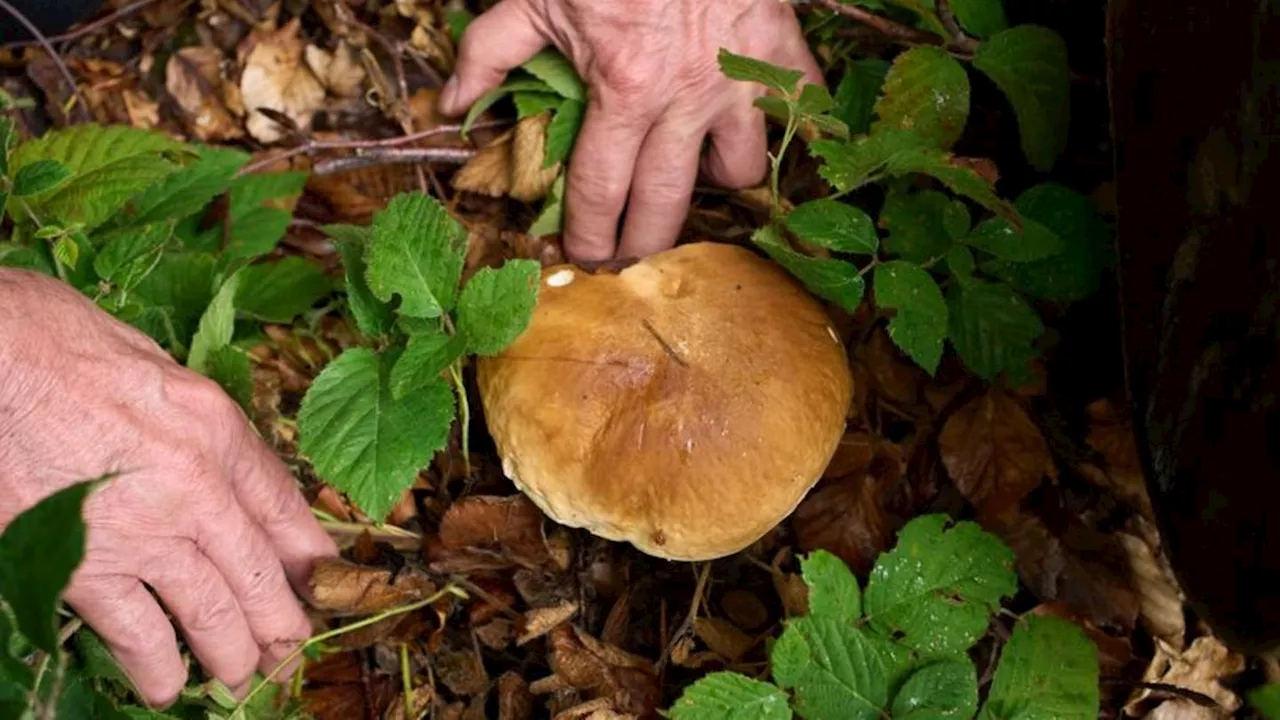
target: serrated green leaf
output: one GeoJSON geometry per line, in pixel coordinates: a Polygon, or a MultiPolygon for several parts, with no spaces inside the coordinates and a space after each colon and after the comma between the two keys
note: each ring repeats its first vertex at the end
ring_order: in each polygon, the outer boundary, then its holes
{"type": "Polygon", "coordinates": [[[856,578],[842,559],[827,551],[819,549],[800,559],[803,580],[809,588],[808,605],[810,616],[840,620],[853,624],[861,619],[861,591],[856,578]]]}
{"type": "Polygon", "coordinates": [[[789,720],[793,717],[787,694],[775,686],[732,672],[721,671],[710,673],[684,689],[681,695],[665,715],[672,720],[789,720]]]}
{"type": "Polygon", "coordinates": [[[559,107],[547,127],[545,153],[543,167],[550,167],[567,160],[571,154],[581,128],[586,110],[586,103],[567,98],[559,107]]]}
{"type": "Polygon", "coordinates": [[[862,632],[843,620],[804,615],[787,621],[787,627],[772,648],[770,661],[774,679],[779,686],[794,692],[796,713],[807,720],[874,720],[880,718],[882,709],[888,700],[888,689],[883,662],[880,655],[862,632]]]}
{"type": "Polygon", "coordinates": [[[757,231],[752,237],[753,241],[773,259],[801,281],[814,293],[850,311],[855,310],[862,301],[865,290],[865,283],[856,267],[844,261],[809,257],[793,250],[784,243],[773,226],[767,226],[757,231]]]}
{"type": "Polygon", "coordinates": [[[967,197],[985,208],[1002,217],[1015,217],[1015,211],[1012,205],[997,195],[993,183],[979,175],[973,168],[964,165],[951,155],[939,151],[900,156],[888,169],[891,174],[899,178],[913,172],[933,177],[954,193],[967,197]]]}
{"type": "Polygon", "coordinates": [[[134,294],[144,299],[152,306],[171,309],[171,317],[175,331],[184,344],[194,333],[200,318],[214,296],[216,263],[211,254],[195,252],[172,252],[162,254],[158,264],[134,287],[134,294]]]}
{"type": "Polygon", "coordinates": [[[450,336],[438,329],[434,332],[413,334],[409,339],[406,348],[394,365],[390,379],[393,398],[399,399],[423,387],[439,381],[441,373],[466,352],[465,339],[459,335],[450,336]]]}
{"type": "Polygon", "coordinates": [[[209,355],[204,374],[219,384],[227,394],[235,400],[247,412],[251,412],[254,387],[252,373],[252,368],[248,355],[240,349],[230,345],[224,345],[213,350],[209,355]]]}
{"type": "Polygon", "coordinates": [[[758,59],[733,53],[722,47],[718,53],[718,63],[722,73],[727,77],[734,80],[757,83],[779,92],[788,97],[793,95],[799,82],[805,76],[802,70],[780,67],[758,59]]]}
{"type": "Polygon", "coordinates": [[[291,214],[285,210],[268,207],[253,207],[226,221],[230,223],[228,228],[220,224],[206,231],[196,244],[198,248],[212,251],[222,248],[221,257],[227,261],[248,261],[270,253],[284,236],[292,220],[291,214]]]}
{"type": "Polygon", "coordinates": [[[879,239],[873,222],[869,216],[859,208],[828,198],[822,198],[797,205],[785,218],[785,223],[789,230],[801,239],[827,249],[858,254],[873,254],[878,250],[879,239]]]}
{"type": "Polygon", "coordinates": [[[1059,254],[1064,248],[1062,241],[1057,235],[1040,223],[1034,220],[1023,218],[1021,231],[1015,229],[1013,225],[1003,218],[991,218],[978,225],[963,241],[967,245],[989,253],[999,259],[1017,263],[1033,261],[1059,254]]]}
{"type": "Polygon", "coordinates": [[[967,280],[971,277],[975,267],[975,262],[971,251],[966,247],[962,245],[957,245],[952,247],[947,256],[947,266],[953,276],[963,281],[967,280]]]}
{"type": "Polygon", "coordinates": [[[1038,171],[1048,172],[1066,147],[1070,120],[1070,73],[1066,43],[1059,34],[1047,28],[1034,25],[1019,25],[995,34],[977,47],[972,62],[973,66],[987,75],[1008,99],[1017,118],[1022,149],[1028,160],[1038,171]]]}
{"type": "Polygon", "coordinates": [[[504,97],[519,92],[541,93],[550,94],[556,97],[558,102],[560,96],[546,83],[536,78],[509,77],[502,85],[482,95],[468,110],[464,118],[461,128],[460,133],[463,138],[467,137],[476,120],[487,110],[504,97]]]}
{"type": "Polygon", "coordinates": [[[950,8],[963,29],[969,34],[978,38],[986,38],[1008,28],[1008,24],[1003,5],[1003,0],[950,0],[950,8]]]}
{"type": "Polygon", "coordinates": [[[53,256],[58,263],[68,268],[76,268],[80,255],[79,248],[73,238],[67,235],[63,235],[56,240],[53,245],[53,256]]]}
{"type": "Polygon", "coordinates": [[[1002,373],[1006,373],[1012,382],[1021,383],[1031,379],[1029,363],[1037,354],[1033,344],[1044,331],[1044,326],[1035,311],[1008,284],[984,282],[974,279],[965,283],[953,285],[948,291],[947,301],[950,315],[949,336],[958,355],[968,368],[984,380],[993,381],[1002,373]]]}
{"type": "Polygon", "coordinates": [[[101,280],[128,291],[134,288],[158,263],[173,233],[173,221],[165,221],[137,227],[132,226],[106,233],[99,238],[102,248],[93,261],[94,270],[101,280]]]}
{"type": "Polygon", "coordinates": [[[873,110],[891,66],[889,62],[879,58],[867,58],[849,62],[834,95],[836,107],[834,114],[845,123],[851,134],[863,134],[869,131],[873,115],[873,110]]]}
{"type": "Polygon", "coordinates": [[[13,178],[12,194],[16,197],[28,197],[52,190],[62,184],[70,178],[72,174],[71,170],[62,164],[52,160],[37,160],[20,168],[13,178]]]}
{"type": "Polygon", "coordinates": [[[931,375],[935,373],[940,362],[948,326],[948,308],[941,290],[929,272],[910,262],[900,260],[879,264],[874,270],[874,294],[877,307],[897,310],[888,325],[887,332],[895,344],[931,375]]]}
{"type": "Polygon", "coordinates": [[[348,305],[360,331],[370,338],[378,338],[390,332],[395,324],[395,314],[389,305],[378,300],[369,288],[366,279],[366,266],[364,260],[367,245],[371,237],[371,230],[368,226],[340,225],[326,225],[323,230],[335,239],[344,266],[344,281],[348,305]]]}
{"type": "Polygon", "coordinates": [[[887,131],[861,137],[848,142],[829,140],[817,140],[809,143],[810,152],[824,161],[818,173],[840,192],[848,192],[879,179],[884,174],[893,174],[893,169],[909,163],[915,166],[924,166],[945,154],[942,150],[928,147],[920,136],[908,131],[887,131]]]}
{"type": "Polygon", "coordinates": [[[1280,720],[1280,683],[1273,682],[1251,689],[1247,694],[1248,704],[1268,720],[1280,720]]]}
{"type": "Polygon", "coordinates": [[[280,201],[287,200],[302,193],[308,179],[308,174],[301,172],[250,173],[236,178],[230,183],[228,213],[232,220],[237,220],[261,208],[269,201],[280,201]]]}
{"type": "Polygon", "coordinates": [[[1100,705],[1098,649],[1084,632],[1066,620],[1051,616],[1028,615],[1019,621],[1003,650],[985,703],[979,716],[981,720],[1092,720],[1099,716],[1100,705]]]}
{"type": "Polygon", "coordinates": [[[522,119],[540,114],[544,112],[556,110],[566,100],[553,92],[526,91],[512,92],[512,99],[517,111],[517,119],[522,119]]]}
{"type": "Polygon", "coordinates": [[[456,412],[452,390],[442,381],[432,382],[397,400],[392,395],[390,378],[395,358],[363,348],[351,348],[331,362],[314,381],[303,400],[298,416],[301,452],[311,460],[321,478],[348,495],[367,515],[381,522],[415,480],[418,473],[445,444],[456,412]]]}
{"type": "Polygon", "coordinates": [[[878,222],[890,232],[883,242],[884,249],[891,254],[918,264],[927,263],[945,255],[955,241],[969,231],[970,213],[964,203],[936,190],[928,190],[910,193],[895,187],[888,192],[878,222]]]}
{"type": "Polygon", "coordinates": [[[74,640],[84,673],[88,678],[112,681],[128,688],[132,683],[99,635],[87,626],[75,633],[74,640]]]}
{"type": "Polygon", "coordinates": [[[234,301],[241,278],[237,272],[224,281],[200,319],[199,326],[192,341],[187,360],[187,367],[207,375],[208,365],[214,352],[230,343],[234,332],[235,309],[234,301]]]}
{"type": "Polygon", "coordinates": [[[235,301],[237,309],[249,316],[265,322],[287,323],[308,310],[332,289],[330,282],[322,270],[313,262],[299,256],[288,256],[278,261],[251,265],[240,270],[241,278],[235,301]]]}
{"type": "Polygon", "coordinates": [[[888,683],[888,692],[890,697],[895,696],[910,675],[920,665],[920,653],[900,643],[874,632],[865,632],[864,637],[880,657],[885,669],[886,676],[888,683]]]}
{"type": "Polygon", "coordinates": [[[528,230],[529,235],[534,238],[538,238],[561,233],[563,226],[563,196],[566,174],[561,172],[552,185],[540,211],[528,230]]]}
{"type": "Polygon", "coordinates": [[[964,67],[942,49],[930,46],[919,46],[900,54],[894,61],[883,84],[882,93],[874,108],[878,119],[872,123],[872,133],[888,130],[907,130],[918,134],[931,144],[944,149],[950,148],[963,134],[970,108],[970,86],[964,67]]]}
{"type": "Polygon", "coordinates": [[[523,64],[521,68],[540,80],[562,97],[579,101],[585,103],[587,99],[586,87],[571,62],[557,50],[549,48],[541,51],[523,64]]]}
{"type": "Polygon", "coordinates": [[[51,276],[56,276],[56,272],[46,248],[35,246],[21,245],[16,243],[0,241],[0,266],[20,268],[42,273],[51,276]]]}
{"type": "Polygon", "coordinates": [[[97,479],[75,483],[49,495],[15,517],[0,535],[0,592],[13,614],[18,629],[32,645],[50,654],[59,653],[55,616],[62,594],[83,557],[85,546],[85,529],[82,513],[83,503],[101,481],[97,479]]]}
{"type": "Polygon", "coordinates": [[[17,140],[14,121],[8,117],[0,116],[0,176],[8,176],[10,168],[10,156],[17,140]]]}
{"type": "Polygon", "coordinates": [[[919,16],[920,22],[926,26],[928,30],[938,35],[947,36],[948,32],[946,28],[942,23],[936,12],[936,6],[934,0],[886,0],[894,5],[910,10],[919,16]]]}
{"type": "Polygon", "coordinates": [[[468,353],[484,356],[499,353],[518,337],[528,326],[539,292],[541,267],[537,260],[508,260],[500,269],[482,268],[473,275],[464,288],[458,301],[458,332],[464,337],[468,353]]]}
{"type": "Polygon", "coordinates": [[[131,197],[178,169],[167,157],[184,152],[184,146],[162,134],[121,125],[104,126],[85,124],[50,131],[39,138],[22,144],[11,155],[10,162],[13,172],[20,172],[21,168],[39,161],[55,161],[72,171],[72,177],[55,190],[32,200],[33,211],[42,218],[55,220],[65,225],[80,221],[89,230],[112,218],[131,197]]]}
{"type": "Polygon", "coordinates": [[[763,111],[766,115],[775,119],[784,124],[790,121],[792,111],[792,107],[789,101],[776,95],[764,95],[756,98],[753,102],[753,105],[763,111]]]}
{"type": "Polygon", "coordinates": [[[1020,195],[1015,204],[1022,218],[1040,223],[1062,240],[1063,248],[1059,254],[1039,260],[1022,263],[997,261],[984,264],[982,269],[1007,282],[1020,291],[1037,298],[1054,301],[1072,301],[1084,298],[1098,289],[1101,273],[1106,264],[1106,251],[1111,239],[1111,231],[1088,198],[1076,191],[1056,183],[1045,183],[1031,188],[1020,195]]]}
{"type": "Polygon", "coordinates": [[[205,208],[213,199],[229,190],[235,175],[250,159],[250,155],[240,150],[221,147],[201,147],[197,149],[199,155],[196,161],[167,177],[158,184],[147,189],[130,203],[131,213],[127,220],[133,224],[145,224],[190,216],[205,208]]]}
{"type": "Polygon", "coordinates": [[[811,116],[817,116],[825,114],[835,109],[836,105],[834,99],[826,88],[821,85],[807,83],[802,88],[796,104],[799,112],[804,115],[811,116]]]}
{"type": "Polygon", "coordinates": [[[35,678],[31,668],[19,659],[21,651],[17,646],[27,641],[16,633],[9,609],[0,601],[0,713],[0,717],[13,718],[21,718],[28,705],[26,693],[34,686],[35,678]]]}
{"type": "Polygon", "coordinates": [[[927,515],[915,518],[901,529],[894,550],[879,557],[869,579],[864,597],[864,609],[871,626],[888,637],[901,636],[900,643],[926,654],[953,655],[966,651],[985,633],[991,615],[999,608],[1003,598],[1012,596],[1017,591],[1017,577],[1013,569],[1014,556],[1007,546],[972,522],[960,522],[948,529],[949,518],[944,515],[927,515]]]}
{"type": "Polygon", "coordinates": [[[396,294],[402,299],[397,312],[413,317],[433,318],[451,310],[455,302],[465,254],[466,232],[437,201],[419,192],[400,194],[374,217],[371,241],[366,249],[367,282],[375,297],[389,303],[396,294]]]}
{"type": "Polygon", "coordinates": [[[966,656],[958,659],[928,664],[912,673],[895,696],[891,706],[891,716],[893,720],[970,720],[978,710],[978,693],[977,678],[974,665],[966,656]]]}

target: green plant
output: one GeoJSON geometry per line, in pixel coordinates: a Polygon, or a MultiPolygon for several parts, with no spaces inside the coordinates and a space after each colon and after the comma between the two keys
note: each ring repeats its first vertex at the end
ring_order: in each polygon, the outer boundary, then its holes
{"type": "Polygon", "coordinates": [[[796,715],[807,720],[874,718],[910,719],[1059,720],[1097,718],[1099,704],[1097,648],[1079,628],[1055,617],[1031,615],[1019,620],[1003,650],[985,700],[979,709],[978,677],[968,652],[985,633],[992,616],[1017,588],[1012,551],[972,522],[951,523],[945,515],[918,516],[901,529],[895,549],[879,557],[863,592],[856,578],[838,557],[819,549],[801,560],[802,576],[808,588],[808,613],[785,620],[785,630],[769,649],[772,683],[728,671],[713,672],[689,686],[664,715],[675,720],[755,719],[782,720],[796,715]]]}

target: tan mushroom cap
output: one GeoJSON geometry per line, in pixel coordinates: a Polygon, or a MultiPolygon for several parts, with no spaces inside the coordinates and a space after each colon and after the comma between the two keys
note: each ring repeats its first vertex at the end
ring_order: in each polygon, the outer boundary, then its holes
{"type": "Polygon", "coordinates": [[[628,542],[649,555],[683,561],[714,559],[738,552],[759,539],[791,513],[824,472],[842,435],[854,388],[845,350],[821,304],[779,266],[740,247],[703,241],[659,253],[614,274],[592,274],[567,264],[543,270],[537,306],[528,329],[500,355],[478,360],[478,380],[487,423],[503,461],[504,473],[553,520],[611,540],[628,542]]]}

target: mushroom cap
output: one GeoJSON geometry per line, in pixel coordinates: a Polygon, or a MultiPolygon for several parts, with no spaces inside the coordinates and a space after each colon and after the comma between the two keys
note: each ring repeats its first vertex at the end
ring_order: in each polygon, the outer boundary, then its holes
{"type": "Polygon", "coordinates": [[[543,270],[537,303],[529,327],[500,354],[477,360],[478,383],[487,423],[509,478],[551,519],[669,560],[711,560],[738,552],[758,540],[790,514],[825,471],[842,436],[853,393],[852,377],[844,347],[823,306],[781,267],[739,246],[700,241],[655,254],[615,274],[593,274],[567,264],[543,270]]]}

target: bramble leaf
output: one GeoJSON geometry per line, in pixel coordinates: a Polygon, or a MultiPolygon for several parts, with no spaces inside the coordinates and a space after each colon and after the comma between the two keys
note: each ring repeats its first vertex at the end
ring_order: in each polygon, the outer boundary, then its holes
{"type": "Polygon", "coordinates": [[[278,323],[288,323],[311,308],[317,301],[331,290],[331,285],[324,273],[315,263],[299,256],[287,256],[278,261],[251,265],[240,270],[241,278],[235,302],[237,309],[249,316],[265,322],[278,323]]]}
{"type": "Polygon", "coordinates": [[[987,75],[1006,96],[1017,118],[1022,149],[1031,165],[1042,172],[1048,172],[1065,149],[1070,121],[1070,73],[1066,43],[1059,34],[1047,28],[1034,25],[1019,25],[995,34],[978,46],[972,61],[973,66],[987,75]]]}
{"type": "Polygon", "coordinates": [[[1004,647],[985,703],[979,715],[979,720],[1091,720],[1098,717],[1100,705],[1098,649],[1082,630],[1065,620],[1052,616],[1027,615],[1017,623],[1010,639],[1004,647]]]}
{"type": "Polygon", "coordinates": [[[27,197],[40,194],[51,190],[60,185],[71,177],[72,173],[70,169],[58,162],[51,160],[37,160],[20,168],[13,178],[12,193],[14,197],[27,197]]]}
{"type": "Polygon", "coordinates": [[[721,47],[718,54],[718,62],[722,73],[730,79],[761,84],[767,88],[775,90],[788,97],[792,96],[804,74],[801,70],[780,67],[758,59],[733,53],[721,47]]]}
{"type": "Polygon", "coordinates": [[[570,157],[585,116],[586,104],[575,99],[565,99],[559,106],[547,127],[544,166],[549,167],[566,160],[570,157]]]}
{"type": "Polygon", "coordinates": [[[891,66],[889,62],[879,58],[865,58],[849,62],[834,95],[835,107],[834,115],[846,124],[851,134],[863,134],[869,131],[873,117],[873,110],[891,66]]]}
{"type": "Polygon", "coordinates": [[[890,232],[883,242],[885,251],[918,264],[927,263],[946,254],[956,240],[969,231],[970,212],[964,203],[936,190],[927,190],[910,193],[895,187],[888,192],[878,222],[890,232]]]}
{"type": "Polygon", "coordinates": [[[570,61],[557,50],[549,48],[541,51],[523,64],[521,68],[540,80],[562,97],[585,103],[587,99],[586,87],[570,61]]]}
{"type": "Polygon", "coordinates": [[[792,691],[795,698],[794,706],[797,713],[807,720],[873,720],[879,718],[888,698],[888,683],[881,655],[863,633],[843,619],[810,616],[792,618],[771,650],[771,666],[775,682],[781,687],[792,691]]]}
{"type": "Polygon", "coordinates": [[[549,94],[556,98],[557,103],[561,98],[549,85],[541,80],[531,77],[526,78],[510,77],[502,85],[482,95],[468,110],[461,127],[460,134],[463,138],[467,137],[476,120],[487,110],[507,95],[515,93],[530,93],[549,94]]]}
{"type": "Polygon", "coordinates": [[[398,399],[392,395],[390,378],[395,358],[387,354],[380,355],[367,348],[351,348],[329,363],[315,380],[303,400],[298,416],[301,450],[312,462],[321,478],[348,495],[357,506],[375,520],[382,521],[414,481],[418,473],[445,444],[455,413],[453,394],[448,385],[439,380],[420,387],[398,399]]]}
{"type": "Polygon", "coordinates": [[[201,317],[198,329],[193,339],[187,361],[187,366],[202,374],[206,373],[212,354],[220,348],[226,346],[231,342],[234,332],[235,309],[234,301],[241,278],[238,272],[225,280],[201,317]]]}
{"type": "Polygon", "coordinates": [[[850,311],[856,310],[864,295],[865,283],[856,267],[844,261],[809,257],[797,252],[784,243],[773,226],[767,226],[754,233],[752,240],[772,258],[800,280],[814,293],[850,311]]]}
{"type": "Polygon", "coordinates": [[[412,317],[435,318],[453,309],[464,260],[466,233],[438,201],[418,192],[397,195],[373,220],[371,241],[366,248],[367,280],[375,298],[389,303],[396,294],[402,299],[397,312],[412,317]]]}
{"type": "Polygon", "coordinates": [[[936,662],[926,665],[912,673],[895,696],[891,706],[891,716],[893,720],[970,720],[978,710],[978,688],[975,667],[968,658],[963,656],[959,659],[936,662]]]}
{"type": "Polygon", "coordinates": [[[561,232],[563,225],[563,196],[566,174],[561,172],[552,185],[540,211],[528,230],[529,235],[534,238],[538,238],[561,232]]]}
{"type": "Polygon", "coordinates": [[[991,615],[999,608],[1002,598],[1011,596],[1017,591],[1017,577],[1013,570],[1014,556],[1007,546],[972,522],[959,522],[947,530],[948,516],[935,514],[917,517],[901,528],[895,549],[879,557],[868,581],[864,599],[864,609],[871,626],[881,633],[892,637],[900,634],[902,644],[928,654],[950,655],[966,651],[985,633],[991,615]]]}
{"type": "Polygon", "coordinates": [[[800,559],[802,577],[809,589],[809,616],[842,620],[852,625],[861,618],[861,591],[857,580],[844,561],[830,552],[820,549],[800,559]]]}
{"type": "Polygon", "coordinates": [[[467,351],[463,337],[456,335],[451,337],[442,331],[414,334],[409,338],[406,348],[394,365],[391,375],[392,396],[398,399],[420,388],[439,381],[441,373],[467,351]]]}
{"type": "Polygon", "coordinates": [[[1008,24],[1002,0],[950,0],[950,7],[963,29],[969,34],[978,38],[986,38],[1008,28],[1008,24]]]}
{"type": "Polygon", "coordinates": [[[142,226],[132,226],[102,234],[97,240],[103,245],[93,261],[93,267],[100,280],[128,291],[135,287],[159,262],[173,232],[174,222],[162,221],[142,226]]]}
{"type": "Polygon", "coordinates": [[[673,720],[789,720],[793,717],[787,694],[774,685],[759,681],[734,672],[720,671],[710,673],[686,688],[665,715],[673,720]]]}
{"type": "Polygon", "coordinates": [[[886,329],[893,342],[931,375],[935,374],[943,352],[943,344],[948,328],[948,309],[942,292],[929,272],[908,261],[898,260],[877,265],[874,272],[874,296],[877,307],[897,310],[886,329]]]}
{"type": "Polygon", "coordinates": [[[919,164],[942,151],[927,146],[921,137],[911,132],[898,130],[881,132],[861,137],[847,142],[831,140],[816,140],[809,144],[810,153],[824,161],[818,173],[839,192],[848,192],[878,179],[891,168],[909,162],[911,158],[919,156],[915,163],[919,164]]]}
{"type": "Polygon", "coordinates": [[[999,259],[1017,263],[1037,260],[1056,255],[1064,249],[1062,240],[1049,229],[1037,221],[1024,217],[1021,231],[1017,230],[1005,218],[991,218],[978,225],[963,241],[967,245],[987,252],[999,259]]]}
{"type": "Polygon", "coordinates": [[[908,130],[918,134],[931,144],[944,149],[950,148],[960,138],[968,118],[970,106],[970,87],[964,67],[942,49],[930,46],[918,46],[898,55],[888,73],[874,110],[878,118],[871,127],[873,133],[889,130],[908,130]]]}
{"type": "Polygon", "coordinates": [[[1268,720],[1275,720],[1280,719],[1280,683],[1271,682],[1254,688],[1247,693],[1248,704],[1268,720]]]}
{"type": "Polygon", "coordinates": [[[566,100],[553,92],[529,91],[520,91],[512,93],[512,99],[517,111],[517,119],[523,119],[527,117],[534,116],[544,112],[556,110],[566,100]]]}
{"type": "Polygon", "coordinates": [[[251,364],[248,355],[237,347],[230,345],[225,345],[212,350],[206,364],[205,373],[209,378],[217,382],[229,396],[247,412],[251,411],[253,393],[254,389],[251,364]]]}
{"type": "Polygon", "coordinates": [[[875,254],[879,240],[872,220],[863,210],[828,198],[820,198],[795,207],[784,219],[788,229],[801,239],[824,248],[844,252],[864,254],[875,254]]]}
{"type": "Polygon", "coordinates": [[[247,153],[235,149],[219,147],[201,147],[197,149],[199,156],[193,163],[171,174],[133,199],[130,204],[131,214],[123,218],[132,224],[144,224],[187,217],[205,208],[213,199],[229,190],[235,175],[251,158],[247,153]]]}
{"type": "Polygon", "coordinates": [[[1030,379],[1029,361],[1037,354],[1033,344],[1044,331],[1043,324],[1034,310],[1009,285],[972,279],[952,286],[948,291],[947,302],[950,314],[949,337],[959,357],[971,371],[987,381],[993,381],[1002,373],[1007,373],[1011,382],[1020,383],[1030,379]]]}
{"type": "Polygon", "coordinates": [[[537,299],[541,274],[540,264],[533,260],[516,259],[507,261],[500,269],[482,268],[473,275],[462,291],[458,305],[458,331],[465,339],[468,352],[483,356],[496,354],[512,342],[527,328],[537,299]]]}
{"type": "Polygon", "coordinates": [[[348,305],[360,331],[370,338],[378,338],[391,331],[395,323],[395,314],[389,305],[378,300],[369,288],[366,280],[365,249],[371,238],[370,227],[344,224],[326,225],[323,230],[334,238],[342,258],[345,287],[348,305]]]}

